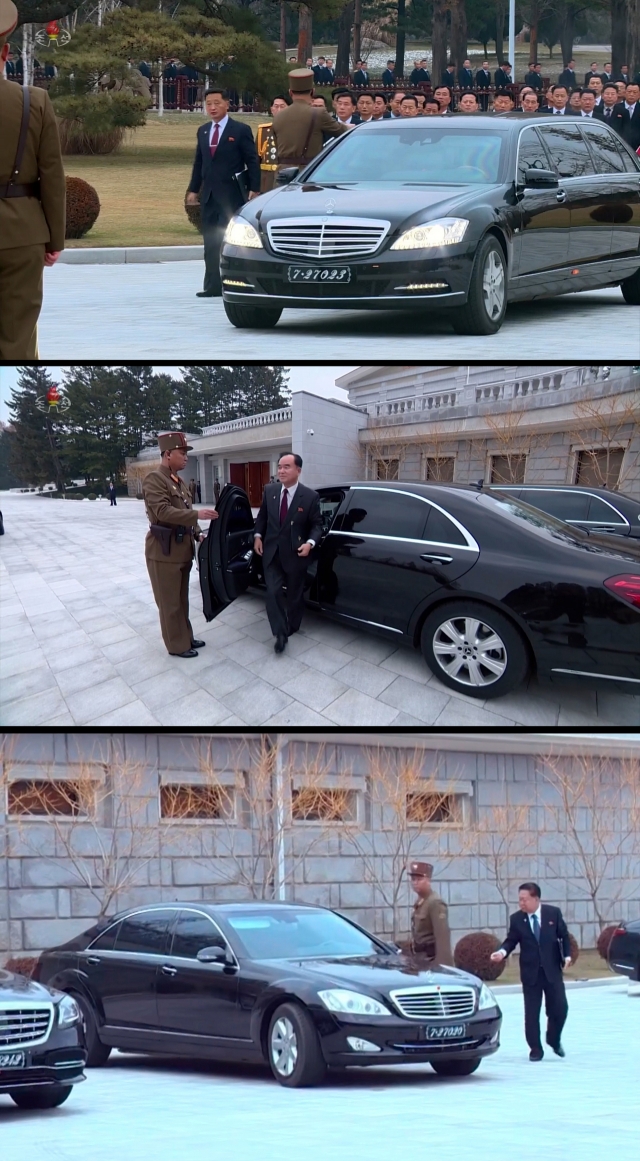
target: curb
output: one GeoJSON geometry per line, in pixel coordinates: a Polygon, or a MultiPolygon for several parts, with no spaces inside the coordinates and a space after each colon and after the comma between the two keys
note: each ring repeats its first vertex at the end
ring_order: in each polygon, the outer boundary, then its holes
{"type": "MultiPolygon", "coordinates": [[[[626,982],[626,977],[621,975],[610,978],[601,978],[578,980],[565,980],[565,989],[571,989],[592,988],[602,986],[610,986],[616,984],[621,985],[626,982]]],[[[487,984],[495,994],[505,994],[518,993],[522,992],[522,984],[498,985],[492,986],[489,980],[487,984]]]]}
{"type": "Polygon", "coordinates": [[[132,247],[115,247],[76,249],[67,249],[62,252],[58,261],[67,264],[106,264],[155,263],[171,261],[186,261],[203,260],[204,254],[203,245],[186,245],[184,246],[132,247]]]}

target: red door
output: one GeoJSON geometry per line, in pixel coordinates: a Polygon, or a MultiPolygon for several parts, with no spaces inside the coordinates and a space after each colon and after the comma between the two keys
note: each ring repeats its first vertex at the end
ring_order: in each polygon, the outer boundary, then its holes
{"type": "Polygon", "coordinates": [[[246,490],[246,463],[230,463],[229,468],[230,479],[229,482],[234,485],[246,490]]]}

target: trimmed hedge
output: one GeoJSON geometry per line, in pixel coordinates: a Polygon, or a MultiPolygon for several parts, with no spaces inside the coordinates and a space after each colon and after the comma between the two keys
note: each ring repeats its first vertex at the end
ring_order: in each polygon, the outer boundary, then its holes
{"type": "Polygon", "coordinates": [[[454,953],[454,963],[457,968],[467,971],[485,981],[496,980],[504,970],[506,959],[493,963],[490,958],[491,954],[497,950],[500,945],[500,940],[493,934],[489,932],[475,932],[462,937],[455,946],[454,953]]]}
{"type": "Polygon", "coordinates": [[[90,230],[99,216],[100,210],[100,202],[95,188],[81,178],[66,176],[66,225],[65,238],[70,239],[78,239],[84,237],[90,230]]]}
{"type": "Polygon", "coordinates": [[[185,199],[184,207],[186,214],[191,225],[202,235],[201,208],[199,203],[195,205],[187,204],[185,199]]]}
{"type": "Polygon", "coordinates": [[[29,957],[28,956],[11,958],[7,960],[4,966],[5,970],[13,973],[31,978],[36,965],[38,961],[36,957],[29,957]]]}
{"type": "Polygon", "coordinates": [[[608,953],[610,944],[614,933],[617,929],[617,925],[610,925],[603,929],[599,936],[596,944],[598,953],[603,960],[608,961],[608,953]]]}

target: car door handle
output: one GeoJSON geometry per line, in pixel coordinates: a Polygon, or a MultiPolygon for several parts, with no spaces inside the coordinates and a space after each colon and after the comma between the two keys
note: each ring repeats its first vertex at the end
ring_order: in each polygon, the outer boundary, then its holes
{"type": "Polygon", "coordinates": [[[567,195],[565,190],[560,189],[556,196],[556,200],[561,203],[566,201],[567,195]]]}
{"type": "Polygon", "coordinates": [[[100,957],[92,956],[87,958],[86,962],[90,965],[98,965],[101,961],[100,957]]]}
{"type": "Polygon", "coordinates": [[[425,561],[436,562],[444,564],[452,563],[453,559],[451,556],[436,554],[421,554],[420,559],[425,561]]]}
{"type": "Polygon", "coordinates": [[[177,973],[177,968],[169,965],[163,965],[161,969],[162,973],[169,976],[175,976],[177,973]]]}

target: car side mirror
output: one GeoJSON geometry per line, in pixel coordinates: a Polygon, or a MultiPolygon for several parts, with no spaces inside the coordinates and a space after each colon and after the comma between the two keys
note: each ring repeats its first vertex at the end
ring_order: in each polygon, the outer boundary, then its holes
{"type": "Polygon", "coordinates": [[[215,946],[210,946],[199,950],[196,958],[203,963],[229,963],[233,962],[229,949],[225,947],[215,946]]]}
{"type": "Polygon", "coordinates": [[[528,169],[525,173],[525,188],[553,188],[558,186],[558,177],[554,172],[541,169],[528,169]]]}
{"type": "Polygon", "coordinates": [[[299,172],[299,167],[289,167],[281,170],[276,174],[275,185],[283,185],[291,183],[297,176],[299,172]]]}

